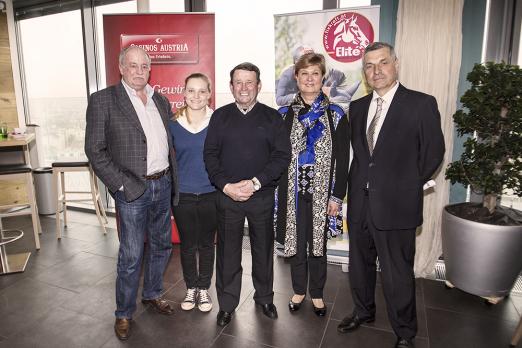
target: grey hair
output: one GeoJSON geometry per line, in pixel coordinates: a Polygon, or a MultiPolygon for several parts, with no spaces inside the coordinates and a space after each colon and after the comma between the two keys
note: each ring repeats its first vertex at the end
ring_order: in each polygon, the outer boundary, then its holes
{"type": "Polygon", "coordinates": [[[364,55],[365,55],[369,52],[384,48],[388,48],[393,59],[396,60],[397,58],[394,48],[391,44],[384,42],[374,42],[370,44],[365,48],[364,55]]]}
{"type": "Polygon", "coordinates": [[[127,53],[132,50],[136,50],[140,51],[144,53],[146,57],[147,63],[150,67],[151,63],[151,59],[147,52],[142,48],[138,46],[134,45],[131,45],[121,50],[119,56],[119,65],[122,66],[123,66],[124,60],[126,56],[127,53]]]}
{"type": "Polygon", "coordinates": [[[294,64],[303,56],[304,52],[309,51],[313,53],[314,52],[313,48],[309,45],[305,44],[301,44],[294,48],[292,55],[294,64]]]}

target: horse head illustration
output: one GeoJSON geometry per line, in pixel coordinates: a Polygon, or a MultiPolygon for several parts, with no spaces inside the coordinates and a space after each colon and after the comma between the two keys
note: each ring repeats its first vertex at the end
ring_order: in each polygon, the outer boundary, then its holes
{"type": "Polygon", "coordinates": [[[358,46],[356,47],[362,49],[369,45],[369,40],[360,28],[357,22],[357,16],[353,15],[350,18],[340,21],[336,27],[334,31],[334,35],[335,35],[333,47],[335,49],[339,42],[352,43],[358,46]]]}

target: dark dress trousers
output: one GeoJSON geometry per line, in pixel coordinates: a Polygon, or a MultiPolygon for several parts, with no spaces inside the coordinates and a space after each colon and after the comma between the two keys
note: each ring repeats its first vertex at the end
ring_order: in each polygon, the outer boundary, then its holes
{"type": "Polygon", "coordinates": [[[253,108],[246,114],[241,113],[235,102],[216,109],[210,121],[204,148],[204,161],[211,181],[220,191],[217,197],[217,220],[216,289],[220,309],[226,312],[233,312],[239,303],[242,277],[242,243],[245,217],[248,221],[249,234],[252,256],[252,279],[255,290],[254,301],[259,304],[267,304],[273,302],[273,249],[274,239],[273,222],[274,192],[277,181],[288,165],[290,157],[290,144],[285,132],[283,121],[277,111],[261,103],[257,102],[253,108]],[[253,194],[247,201],[237,202],[221,192],[227,183],[234,183],[244,180],[249,180],[255,176],[261,183],[261,189],[253,194]]]}
{"type": "Polygon", "coordinates": [[[413,269],[415,250],[415,228],[422,224],[423,198],[423,185],[431,178],[442,162],[445,150],[440,123],[440,116],[435,98],[429,95],[408,89],[399,85],[386,115],[371,156],[369,152],[366,134],[368,112],[372,97],[372,93],[351,103],[349,111],[353,152],[353,160],[349,174],[347,219],[349,228],[350,271],[349,275],[356,314],[362,319],[375,316],[375,308],[376,258],[378,257],[389,319],[396,334],[400,337],[411,338],[416,335],[417,328],[415,302],[415,282],[413,269]]]}

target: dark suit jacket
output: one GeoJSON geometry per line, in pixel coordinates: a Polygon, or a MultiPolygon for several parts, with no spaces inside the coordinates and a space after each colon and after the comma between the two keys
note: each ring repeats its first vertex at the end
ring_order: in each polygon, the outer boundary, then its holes
{"type": "MultiPolygon", "coordinates": [[[[86,117],[85,152],[95,173],[113,194],[123,185],[125,198],[129,202],[139,198],[146,190],[145,176],[147,172],[147,141],[136,112],[124,87],[120,81],[120,83],[92,94],[89,100],[86,117]]],[[[178,198],[177,181],[177,170],[172,140],[167,123],[172,116],[172,112],[170,104],[166,98],[155,92],[152,98],[161,116],[167,135],[169,150],[169,159],[172,177],[173,201],[176,205],[178,198]]]]}
{"type": "Polygon", "coordinates": [[[348,221],[359,222],[365,215],[363,209],[364,191],[368,183],[369,207],[374,224],[379,229],[386,230],[415,228],[422,224],[423,196],[423,186],[432,176],[441,164],[445,150],[443,136],[440,123],[440,116],[435,98],[423,93],[407,89],[400,84],[385,118],[376,143],[372,157],[370,157],[366,136],[366,130],[368,111],[372,96],[371,94],[352,102],[349,109],[352,145],[354,153],[349,175],[348,204],[348,221]]]}

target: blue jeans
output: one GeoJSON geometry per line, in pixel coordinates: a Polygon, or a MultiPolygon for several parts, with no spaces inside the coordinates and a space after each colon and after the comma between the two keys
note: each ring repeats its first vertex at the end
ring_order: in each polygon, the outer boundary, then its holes
{"type": "Polygon", "coordinates": [[[147,189],[142,196],[131,202],[126,202],[123,191],[119,191],[114,195],[118,217],[118,228],[120,235],[120,243],[117,268],[116,291],[116,300],[117,308],[115,312],[115,317],[131,319],[136,307],[136,300],[139,282],[145,238],[147,235],[148,251],[145,256],[146,263],[144,271],[143,299],[154,299],[160,297],[163,285],[163,274],[172,249],[171,234],[170,204],[171,200],[171,180],[170,175],[165,175],[158,180],[147,180],[147,189]]]}

